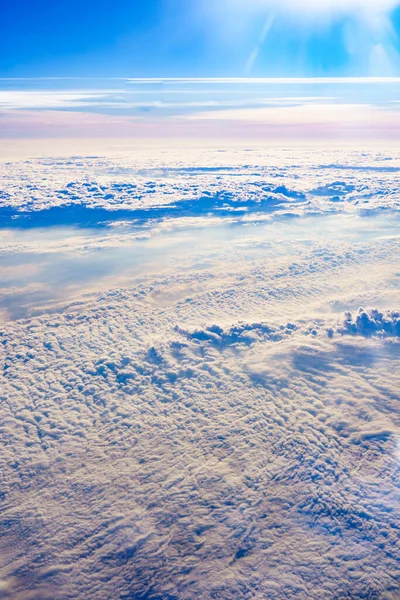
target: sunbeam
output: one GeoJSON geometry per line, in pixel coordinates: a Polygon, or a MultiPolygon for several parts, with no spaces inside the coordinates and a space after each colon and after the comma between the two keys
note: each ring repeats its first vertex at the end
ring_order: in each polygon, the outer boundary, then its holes
{"type": "Polygon", "coordinates": [[[302,2],[295,0],[224,0],[218,7],[210,9],[214,19],[220,23],[221,35],[225,40],[230,30],[230,39],[233,44],[240,29],[242,37],[248,34],[249,48],[243,58],[243,71],[245,75],[264,75],[263,70],[271,71],[278,58],[280,68],[286,68],[291,75],[319,75],[321,71],[331,64],[333,74],[346,63],[348,76],[360,71],[367,76],[396,74],[400,63],[397,48],[397,39],[392,26],[392,13],[400,4],[400,0],[327,0],[323,1],[309,0],[302,2]]]}

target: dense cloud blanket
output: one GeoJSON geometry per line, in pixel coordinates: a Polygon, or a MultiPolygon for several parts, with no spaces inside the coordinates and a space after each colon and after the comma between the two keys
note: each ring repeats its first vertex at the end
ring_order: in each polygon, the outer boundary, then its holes
{"type": "MultiPolygon", "coordinates": [[[[283,599],[398,599],[400,584],[399,404],[400,372],[398,239],[394,234],[324,240],[315,236],[254,240],[245,232],[227,246],[217,240],[198,253],[189,252],[132,284],[98,292],[81,302],[2,323],[0,334],[1,386],[1,568],[0,597],[15,600],[64,600],[283,599]]],[[[347,194],[344,184],[335,183],[335,194],[347,194]]]]}

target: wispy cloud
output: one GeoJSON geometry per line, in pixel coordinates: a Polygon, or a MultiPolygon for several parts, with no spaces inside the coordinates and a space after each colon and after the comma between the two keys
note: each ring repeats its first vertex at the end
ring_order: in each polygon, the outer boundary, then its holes
{"type": "Polygon", "coordinates": [[[375,0],[304,0],[300,2],[297,0],[282,0],[278,3],[274,0],[244,0],[229,0],[230,4],[238,7],[243,4],[249,9],[262,10],[267,8],[275,12],[291,12],[299,14],[317,15],[326,14],[340,14],[381,13],[386,13],[392,10],[400,4],[400,0],[381,0],[378,2],[375,0]]]}
{"type": "Polygon", "coordinates": [[[173,78],[169,79],[130,79],[114,88],[107,79],[103,81],[104,87],[91,88],[89,84],[82,89],[57,89],[57,85],[49,84],[47,89],[32,89],[29,83],[22,89],[0,89],[0,114],[3,137],[85,137],[121,137],[153,138],[157,137],[194,138],[258,138],[262,136],[275,137],[279,135],[309,136],[322,135],[322,130],[346,136],[372,134],[393,137],[399,129],[399,114],[395,107],[400,83],[399,78],[298,78],[294,79],[224,78],[173,78]],[[262,125],[262,131],[255,131],[258,125],[262,125]]]}
{"type": "Polygon", "coordinates": [[[367,104],[333,104],[328,103],[310,103],[293,106],[282,106],[274,107],[211,111],[193,114],[188,116],[189,119],[202,119],[233,120],[282,124],[325,123],[345,122],[354,123],[366,122],[375,123],[390,123],[394,124],[400,115],[400,112],[393,110],[389,111],[367,104]]]}

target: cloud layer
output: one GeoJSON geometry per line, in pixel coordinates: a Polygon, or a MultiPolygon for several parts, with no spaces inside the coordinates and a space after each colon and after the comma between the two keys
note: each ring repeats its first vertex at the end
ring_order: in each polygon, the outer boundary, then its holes
{"type": "Polygon", "coordinates": [[[395,482],[398,472],[396,409],[399,359],[381,342],[342,344],[307,332],[307,325],[278,327],[257,323],[224,328],[215,325],[191,329],[175,311],[143,310],[128,292],[118,300],[106,296],[94,310],[21,323],[3,333],[4,360],[2,433],[5,444],[5,510],[2,522],[6,550],[3,587],[14,599],[39,598],[177,598],[193,594],[202,597],[247,598],[257,595],[280,599],[292,594],[299,598],[378,596],[396,590],[398,505],[395,482]],[[174,332],[166,323],[178,318],[181,324],[174,332]]]}
{"type": "MultiPolygon", "coordinates": [[[[0,328],[0,417],[2,486],[0,596],[14,600],[140,600],[294,598],[301,600],[396,597],[399,587],[399,392],[400,381],[398,289],[399,240],[393,211],[380,232],[378,206],[397,207],[396,154],[331,153],[322,165],[315,150],[275,153],[276,165],[265,150],[185,153],[141,148],[139,158],[80,156],[17,161],[4,165],[3,208],[33,220],[52,208],[98,210],[110,215],[118,208],[156,211],[140,225],[162,249],[162,231],[169,227],[173,238],[190,220],[203,218],[209,237],[203,245],[192,241],[183,251],[167,256],[125,288],[112,276],[103,290],[78,303],[3,322],[0,328]],[[230,216],[240,204],[250,220],[228,221],[235,235],[218,238],[210,227],[223,208],[230,216]],[[250,225],[269,201],[271,226],[255,233],[250,225]],[[334,210],[340,226],[328,225],[334,210]]],[[[94,250],[105,263],[104,245],[127,242],[121,233],[96,236],[96,228],[69,240],[65,230],[32,228],[1,231],[3,275],[19,268],[21,277],[34,266],[40,253],[51,262],[62,244],[76,271],[78,256],[94,250]]]]}

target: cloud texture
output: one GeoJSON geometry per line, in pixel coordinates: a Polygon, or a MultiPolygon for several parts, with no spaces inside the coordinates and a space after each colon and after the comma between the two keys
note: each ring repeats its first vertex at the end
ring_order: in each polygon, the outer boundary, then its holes
{"type": "MultiPolygon", "coordinates": [[[[252,235],[251,221],[230,222],[237,236],[216,238],[212,230],[205,245],[191,243],[190,248],[172,255],[125,287],[111,277],[102,290],[78,303],[3,321],[0,330],[0,416],[2,488],[0,596],[14,600],[91,600],[272,599],[321,600],[395,598],[399,591],[399,444],[400,434],[399,401],[400,373],[398,291],[399,242],[397,230],[377,226],[376,204],[396,205],[396,160],[385,155],[362,157],[342,153],[320,165],[314,152],[286,156],[278,167],[265,154],[233,151],[206,156],[194,166],[187,158],[164,169],[156,156],[147,171],[132,163],[99,157],[55,158],[6,164],[4,207],[33,219],[41,211],[85,204],[109,213],[118,207],[168,211],[140,224],[162,248],[160,230],[170,226],[173,236],[186,219],[215,219],[224,206],[228,214],[244,203],[251,218],[260,218],[260,204],[270,202],[272,227],[252,235]],[[289,222],[303,223],[319,208],[318,232],[289,226],[289,222]],[[326,214],[342,205],[341,226],[330,231],[326,214]],[[173,204],[181,200],[179,217],[173,216],[173,204]],[[299,214],[278,221],[288,209],[299,214]],[[208,210],[201,213],[201,198],[208,210]]],[[[89,251],[83,232],[78,241],[61,239],[61,228],[48,238],[40,227],[39,243],[33,232],[24,237],[21,228],[2,232],[2,258],[12,270],[22,255],[34,257],[67,243],[72,257],[89,251]]],[[[118,244],[120,239],[96,239],[92,229],[91,242],[97,253],[105,242],[118,244]]]]}

